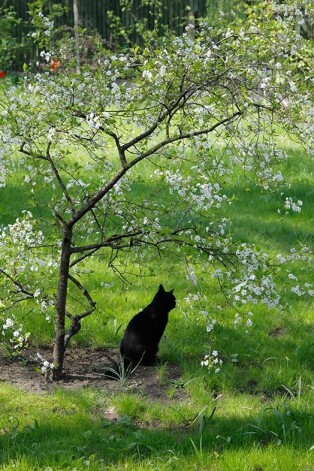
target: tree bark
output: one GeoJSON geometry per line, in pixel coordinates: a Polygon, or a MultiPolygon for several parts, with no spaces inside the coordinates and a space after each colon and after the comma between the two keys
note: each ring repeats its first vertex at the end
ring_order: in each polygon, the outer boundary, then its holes
{"type": "Polygon", "coordinates": [[[69,274],[69,270],[71,254],[72,230],[72,226],[65,225],[63,231],[64,231],[61,249],[61,254],[59,276],[58,287],[56,299],[56,311],[55,334],[55,338],[53,352],[53,362],[54,366],[53,371],[53,379],[58,380],[61,378],[62,374],[65,350],[65,327],[66,307],[67,293],[69,274]]]}
{"type": "Polygon", "coordinates": [[[79,75],[80,71],[80,62],[79,41],[79,22],[80,24],[79,15],[78,0],[73,0],[73,9],[74,29],[74,34],[75,48],[76,62],[77,62],[76,66],[76,70],[79,75]]]}

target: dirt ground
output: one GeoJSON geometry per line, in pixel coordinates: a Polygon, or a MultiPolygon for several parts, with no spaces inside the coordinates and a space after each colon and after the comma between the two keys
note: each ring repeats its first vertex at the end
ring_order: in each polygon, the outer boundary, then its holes
{"type": "MultiPolygon", "coordinates": [[[[91,386],[113,393],[122,387],[121,382],[107,379],[104,372],[118,357],[117,352],[112,350],[80,348],[72,348],[67,351],[64,366],[65,378],[56,383],[46,378],[40,371],[40,366],[37,356],[37,352],[49,361],[51,354],[51,349],[41,348],[27,348],[22,355],[15,357],[10,356],[0,348],[0,381],[36,394],[46,393],[60,387],[73,390],[91,386]]],[[[123,386],[129,390],[139,391],[152,400],[169,400],[169,388],[174,389],[170,399],[175,400],[182,395],[180,375],[180,370],[177,365],[166,363],[162,368],[138,366],[136,370],[126,381],[123,386]]]]}

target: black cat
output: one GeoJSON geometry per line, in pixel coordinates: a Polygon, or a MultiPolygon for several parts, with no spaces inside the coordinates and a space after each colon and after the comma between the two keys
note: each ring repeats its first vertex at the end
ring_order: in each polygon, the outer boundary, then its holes
{"type": "Polygon", "coordinates": [[[168,314],[176,305],[176,300],[172,290],[167,293],[161,284],[151,303],[140,312],[132,318],[127,327],[120,345],[120,353],[124,360],[125,364],[129,364],[136,365],[140,363],[144,365],[149,365],[156,364],[156,356],[158,349],[158,345],[166,327],[168,320],[168,314]]]}
{"type": "MultiPolygon", "coordinates": [[[[173,289],[167,293],[161,284],[151,303],[140,312],[133,317],[128,324],[120,344],[120,351],[122,360],[125,368],[132,368],[140,364],[147,366],[157,364],[157,360],[156,355],[158,351],[158,346],[167,324],[169,312],[176,306],[176,299],[173,293],[173,289]]],[[[111,372],[107,372],[106,376],[110,378],[116,377],[113,370],[117,371],[117,366],[111,368],[111,372]]]]}

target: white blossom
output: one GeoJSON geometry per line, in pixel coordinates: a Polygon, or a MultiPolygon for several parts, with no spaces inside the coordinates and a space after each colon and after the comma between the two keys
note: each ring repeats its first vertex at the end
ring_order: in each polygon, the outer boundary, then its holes
{"type": "Polygon", "coordinates": [[[290,210],[290,209],[295,212],[301,212],[301,210],[303,205],[303,201],[299,200],[298,199],[295,203],[291,197],[286,197],[285,200],[284,206],[286,210],[290,210]]]}
{"type": "Polygon", "coordinates": [[[142,74],[142,76],[143,78],[149,80],[147,81],[151,81],[153,77],[153,75],[151,71],[146,69],[145,69],[142,74]]]}

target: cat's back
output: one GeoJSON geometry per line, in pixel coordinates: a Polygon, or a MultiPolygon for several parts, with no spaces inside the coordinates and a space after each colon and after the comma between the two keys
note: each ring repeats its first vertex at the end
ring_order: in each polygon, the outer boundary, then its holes
{"type": "Polygon", "coordinates": [[[133,330],[142,331],[146,330],[148,328],[151,330],[156,322],[158,322],[157,317],[153,309],[149,306],[148,306],[132,317],[128,324],[125,332],[133,330]]]}

